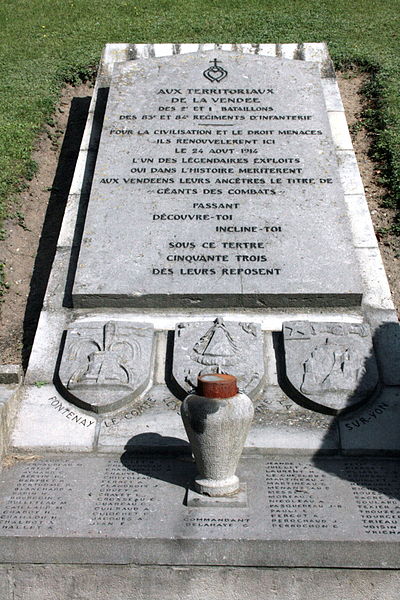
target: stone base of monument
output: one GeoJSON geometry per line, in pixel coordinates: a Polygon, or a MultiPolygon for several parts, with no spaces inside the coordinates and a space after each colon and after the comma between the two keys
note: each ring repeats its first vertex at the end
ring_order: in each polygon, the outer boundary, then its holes
{"type": "Polygon", "coordinates": [[[12,372],[0,388],[1,446],[6,454],[0,476],[0,598],[92,600],[136,597],[169,600],[273,598],[287,600],[397,598],[399,585],[400,485],[400,334],[329,55],[324,44],[231,45],[109,44],[105,48],[25,381],[16,394],[12,372]],[[232,373],[254,404],[255,415],[238,469],[242,489],[234,497],[206,498],[191,488],[196,471],[179,413],[182,399],[193,389],[200,374],[232,373]]]}
{"type": "Polygon", "coordinates": [[[189,488],[187,491],[187,495],[185,504],[189,507],[228,507],[245,508],[248,506],[247,495],[247,484],[244,482],[240,482],[239,490],[234,494],[223,496],[209,496],[198,492],[189,488]]]}
{"type": "Polygon", "coordinates": [[[2,600],[12,600],[16,598],[35,600],[73,598],[76,590],[80,600],[103,600],[106,589],[108,598],[115,600],[126,598],[150,598],[154,600],[181,600],[185,598],[216,600],[224,600],[228,597],[237,600],[271,599],[288,600],[321,600],[321,593],[328,600],[374,600],[381,597],[387,600],[397,600],[400,581],[400,573],[388,570],[328,569],[291,569],[273,568],[269,569],[195,566],[187,567],[116,565],[37,565],[25,564],[20,566],[0,565],[0,592],[2,600]]]}
{"type": "Polygon", "coordinates": [[[289,456],[252,457],[242,459],[238,472],[240,479],[246,482],[247,488],[237,500],[208,498],[196,504],[194,495],[187,492],[196,471],[195,463],[188,457],[135,456],[128,453],[121,456],[44,456],[19,460],[1,473],[0,518],[1,536],[0,557],[1,563],[78,564],[196,565],[266,567],[313,567],[400,568],[399,537],[400,484],[398,459],[325,457],[303,458],[289,456]]]}

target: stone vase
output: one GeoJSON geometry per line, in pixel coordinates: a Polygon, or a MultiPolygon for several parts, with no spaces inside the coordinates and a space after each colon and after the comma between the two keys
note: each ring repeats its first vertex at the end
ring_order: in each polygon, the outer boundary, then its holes
{"type": "Polygon", "coordinates": [[[195,489],[199,492],[212,497],[231,495],[239,491],[239,480],[235,473],[254,414],[253,404],[249,397],[243,393],[237,393],[236,377],[217,374],[202,375],[198,380],[206,378],[232,377],[235,384],[234,388],[228,386],[223,392],[210,391],[212,395],[231,394],[233,388],[235,393],[226,397],[209,397],[210,389],[204,384],[199,394],[191,394],[186,397],[181,406],[181,415],[192,448],[199,474],[195,480],[195,489]]]}

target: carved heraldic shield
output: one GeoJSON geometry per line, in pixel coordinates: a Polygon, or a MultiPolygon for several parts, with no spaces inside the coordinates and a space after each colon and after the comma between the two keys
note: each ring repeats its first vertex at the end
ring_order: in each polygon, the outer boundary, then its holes
{"type": "Polygon", "coordinates": [[[212,322],[188,322],[177,324],[175,331],[173,362],[173,376],[183,392],[187,393],[195,388],[199,375],[215,372],[231,374],[237,376],[239,388],[252,397],[256,395],[262,384],[264,375],[263,344],[261,329],[259,325],[254,323],[234,322],[226,322],[221,318],[217,318],[212,322]]]}
{"type": "Polygon", "coordinates": [[[289,382],[303,397],[320,406],[338,412],[357,405],[368,399],[378,384],[378,373],[369,326],[365,324],[350,323],[298,322],[283,322],[283,335],[285,356],[286,376],[289,382]]]}
{"type": "Polygon", "coordinates": [[[150,369],[153,341],[153,330],[152,326],[126,322],[111,321],[105,322],[87,322],[75,322],[68,330],[59,371],[59,378],[64,396],[81,407],[98,412],[113,410],[126,404],[140,394],[146,386],[150,376],[150,369]]]}

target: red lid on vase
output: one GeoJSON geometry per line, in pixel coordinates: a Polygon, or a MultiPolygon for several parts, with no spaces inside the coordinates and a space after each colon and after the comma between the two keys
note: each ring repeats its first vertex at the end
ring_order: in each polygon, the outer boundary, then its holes
{"type": "Polygon", "coordinates": [[[235,376],[227,374],[217,373],[211,373],[209,374],[205,374],[198,377],[198,382],[197,391],[199,395],[208,398],[228,398],[234,396],[238,393],[237,380],[235,376]]]}

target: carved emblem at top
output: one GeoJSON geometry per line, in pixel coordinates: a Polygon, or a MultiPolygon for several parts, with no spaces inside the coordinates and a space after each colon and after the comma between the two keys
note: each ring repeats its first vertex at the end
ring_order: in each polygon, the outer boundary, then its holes
{"type": "Polygon", "coordinates": [[[226,70],[216,63],[222,62],[214,58],[213,61],[209,61],[214,65],[204,70],[203,74],[205,78],[212,82],[219,82],[223,80],[228,74],[226,70]]]}

